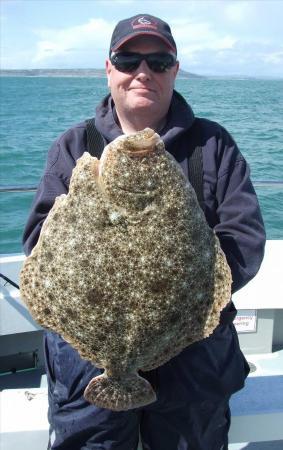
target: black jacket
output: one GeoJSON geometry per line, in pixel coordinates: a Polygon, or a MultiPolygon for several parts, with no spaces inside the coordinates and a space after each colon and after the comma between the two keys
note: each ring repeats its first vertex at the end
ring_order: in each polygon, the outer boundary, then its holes
{"type": "MultiPolygon", "coordinates": [[[[216,231],[232,271],[233,282],[232,291],[237,291],[253,278],[259,269],[264,254],[265,234],[263,222],[257,198],[250,179],[250,171],[247,163],[230,134],[220,124],[204,119],[199,119],[200,127],[200,132],[195,133],[193,125],[195,118],[190,107],[179,93],[174,92],[166,125],[159,133],[164,141],[166,150],[170,152],[180,164],[186,175],[188,171],[187,159],[190,149],[198,145],[202,145],[203,167],[203,190],[205,214],[209,225],[216,231]]],[[[54,143],[49,151],[45,170],[36,194],[25,230],[23,240],[25,253],[29,254],[37,242],[42,224],[53,204],[56,196],[67,192],[71,175],[77,159],[87,150],[87,140],[85,123],[81,123],[74,126],[59,137],[54,143]]],[[[107,96],[97,108],[95,124],[107,143],[123,133],[119,126],[114,106],[111,96],[107,96]]]]}

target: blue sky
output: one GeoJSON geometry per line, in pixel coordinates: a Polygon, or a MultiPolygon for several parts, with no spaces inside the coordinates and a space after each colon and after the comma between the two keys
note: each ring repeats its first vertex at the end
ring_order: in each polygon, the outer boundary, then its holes
{"type": "Polygon", "coordinates": [[[234,75],[283,77],[283,0],[221,0],[175,1],[125,0],[100,1],[94,0],[1,0],[1,69],[38,68],[101,68],[105,65],[111,33],[117,21],[139,13],[148,13],[156,15],[169,22],[177,44],[181,68],[196,73],[207,75],[234,75]]]}

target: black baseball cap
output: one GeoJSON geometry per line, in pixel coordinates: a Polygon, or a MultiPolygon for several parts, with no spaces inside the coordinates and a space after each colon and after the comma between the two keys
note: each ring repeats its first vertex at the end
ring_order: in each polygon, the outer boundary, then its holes
{"type": "Polygon", "coordinates": [[[150,35],[159,37],[167,46],[177,54],[177,49],[176,44],[172,35],[171,30],[168,24],[162,20],[154,16],[147,14],[140,14],[130,18],[120,21],[116,26],[113,32],[110,45],[110,49],[109,54],[116,51],[118,48],[131,39],[137,36],[144,35],[150,35]]]}

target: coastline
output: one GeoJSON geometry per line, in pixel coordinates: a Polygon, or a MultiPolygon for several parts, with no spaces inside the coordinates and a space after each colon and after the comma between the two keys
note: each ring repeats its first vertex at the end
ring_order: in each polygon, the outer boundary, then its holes
{"type": "MultiPolygon", "coordinates": [[[[102,78],[106,78],[105,69],[94,69],[90,68],[88,69],[4,69],[0,71],[0,77],[85,77],[102,78]]],[[[189,72],[180,69],[177,77],[182,79],[193,78],[198,78],[202,79],[207,77],[189,72]]]]}

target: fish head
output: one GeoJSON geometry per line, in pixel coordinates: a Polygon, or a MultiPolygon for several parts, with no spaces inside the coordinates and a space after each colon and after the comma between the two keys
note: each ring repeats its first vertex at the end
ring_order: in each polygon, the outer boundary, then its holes
{"type": "Polygon", "coordinates": [[[135,133],[126,135],[119,137],[121,144],[121,148],[118,144],[117,151],[128,155],[134,157],[140,158],[148,155],[156,150],[156,146],[162,142],[159,135],[149,128],[145,128],[145,129],[135,133]]]}
{"type": "Polygon", "coordinates": [[[116,203],[120,205],[129,203],[139,205],[143,208],[151,201],[155,190],[158,188],[158,177],[156,173],[156,166],[161,154],[165,151],[164,144],[159,135],[149,128],[147,128],[133,134],[123,135],[117,138],[113,141],[104,149],[99,166],[99,181],[107,195],[116,203]]]}

